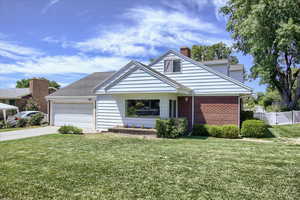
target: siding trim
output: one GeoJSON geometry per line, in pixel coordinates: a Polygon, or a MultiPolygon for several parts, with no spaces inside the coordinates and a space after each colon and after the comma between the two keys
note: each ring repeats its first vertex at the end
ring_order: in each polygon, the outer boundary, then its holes
{"type": "MultiPolygon", "coordinates": [[[[166,76],[160,73],[155,70],[144,65],[140,63],[134,61],[130,64],[132,65],[127,65],[126,68],[122,68],[118,73],[119,76],[111,77],[110,82],[106,83],[99,87],[104,89],[104,94],[116,93],[120,93],[118,92],[108,92],[108,90],[114,86],[115,86],[130,75],[138,70],[141,70],[151,76],[174,88],[178,92],[188,93],[192,89],[185,87],[185,86],[166,76]],[[128,68],[127,72],[126,70],[128,68]]],[[[96,90],[96,94],[103,94],[103,93],[99,91],[97,92],[96,90]]],[[[161,92],[165,92],[167,91],[163,91],[161,92]]]]}
{"type": "Polygon", "coordinates": [[[197,66],[214,74],[218,76],[239,86],[247,90],[252,93],[252,89],[249,87],[245,85],[239,81],[232,79],[232,78],[225,75],[210,68],[190,58],[185,56],[178,52],[173,50],[170,50],[168,51],[157,59],[148,65],[150,67],[156,64],[164,59],[167,55],[172,54],[173,54],[181,58],[186,61],[191,63],[197,66]]]}

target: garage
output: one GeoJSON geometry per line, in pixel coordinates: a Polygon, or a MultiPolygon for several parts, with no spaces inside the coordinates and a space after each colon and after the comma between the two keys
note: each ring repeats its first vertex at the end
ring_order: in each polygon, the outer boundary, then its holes
{"type": "Polygon", "coordinates": [[[52,122],[54,126],[72,125],[77,127],[84,128],[92,129],[94,128],[93,105],[92,103],[53,103],[52,106],[52,112],[53,120],[52,122]]]}

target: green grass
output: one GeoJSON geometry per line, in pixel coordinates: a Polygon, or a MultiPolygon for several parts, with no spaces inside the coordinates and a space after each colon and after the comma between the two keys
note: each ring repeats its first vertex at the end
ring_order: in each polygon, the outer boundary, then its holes
{"type": "Polygon", "coordinates": [[[300,137],[300,124],[297,124],[293,125],[282,125],[274,126],[271,128],[271,132],[278,137],[284,137],[293,138],[300,137]]]}
{"type": "Polygon", "coordinates": [[[0,134],[2,132],[6,132],[13,131],[22,130],[32,128],[37,128],[40,126],[32,126],[30,127],[24,127],[20,128],[22,127],[18,128],[8,128],[0,129],[0,134]]]}
{"type": "Polygon", "coordinates": [[[271,199],[298,199],[300,195],[299,187],[300,183],[300,146],[283,143],[260,143],[237,140],[210,138],[186,139],[141,139],[109,135],[56,135],[51,135],[12,141],[0,142],[0,199],[122,199],[271,199]]]}

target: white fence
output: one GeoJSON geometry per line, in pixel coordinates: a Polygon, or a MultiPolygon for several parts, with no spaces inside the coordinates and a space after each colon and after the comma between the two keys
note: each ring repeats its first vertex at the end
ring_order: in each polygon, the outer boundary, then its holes
{"type": "Polygon", "coordinates": [[[254,117],[259,119],[263,120],[270,125],[280,125],[293,124],[300,123],[300,111],[292,111],[288,112],[274,112],[258,113],[254,113],[254,117]]]}

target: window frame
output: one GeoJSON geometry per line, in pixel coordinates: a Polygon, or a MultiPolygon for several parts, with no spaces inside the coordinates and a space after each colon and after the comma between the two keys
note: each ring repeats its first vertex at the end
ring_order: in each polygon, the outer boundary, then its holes
{"type": "Polygon", "coordinates": [[[180,59],[166,59],[165,58],[164,63],[163,69],[165,74],[171,74],[182,73],[182,60],[180,59]],[[174,72],[174,61],[179,61],[180,69],[179,71],[174,72]],[[166,71],[166,62],[170,62],[168,61],[172,61],[171,67],[171,71],[166,71]]]}
{"type": "MultiPolygon", "coordinates": [[[[125,102],[125,117],[128,118],[160,118],[160,110],[161,112],[160,103],[160,99],[126,99],[125,102]],[[135,115],[129,115],[128,112],[128,102],[131,101],[158,101],[158,115],[137,115],[135,112],[135,115]]],[[[151,109],[151,106],[150,107],[151,109]]]]}

